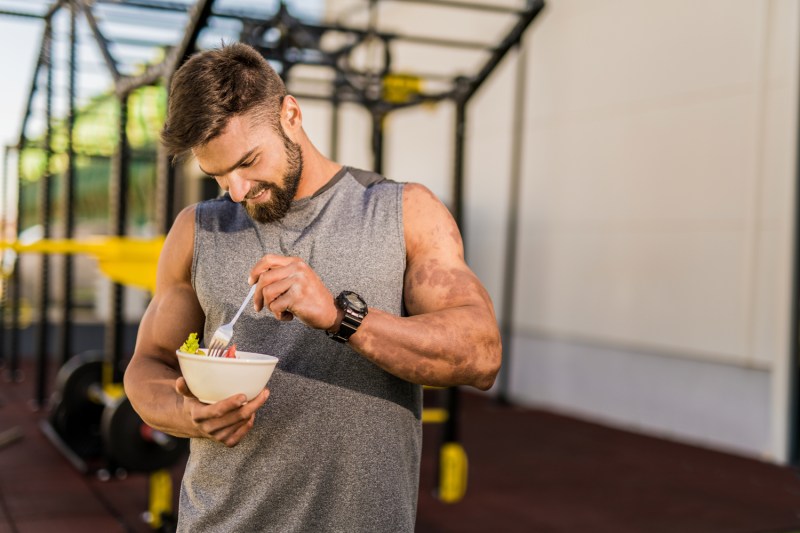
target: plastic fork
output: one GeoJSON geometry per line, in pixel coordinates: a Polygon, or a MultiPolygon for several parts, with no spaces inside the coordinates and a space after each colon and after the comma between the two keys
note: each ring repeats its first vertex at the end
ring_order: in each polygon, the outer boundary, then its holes
{"type": "Polygon", "coordinates": [[[245,307],[253,296],[257,284],[253,284],[237,312],[231,321],[218,327],[214,333],[208,346],[208,355],[212,357],[222,357],[227,347],[231,340],[233,333],[233,327],[243,311],[245,307]]]}

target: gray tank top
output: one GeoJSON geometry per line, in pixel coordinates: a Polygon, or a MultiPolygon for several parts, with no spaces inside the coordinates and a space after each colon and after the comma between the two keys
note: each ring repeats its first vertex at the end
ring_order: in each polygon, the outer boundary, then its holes
{"type": "MultiPolygon", "coordinates": [[[[281,322],[248,306],[233,330],[238,349],[275,355],[280,360],[269,384],[271,396],[257,414],[254,428],[233,449],[207,439],[192,439],[189,458],[181,488],[178,531],[186,532],[371,532],[413,532],[415,522],[421,442],[421,387],[390,375],[346,346],[329,339],[325,332],[309,328],[299,321],[281,322]]],[[[294,202],[284,220],[264,225],[253,221],[240,206],[227,196],[197,204],[192,281],[206,316],[204,335],[207,339],[219,325],[230,320],[246,294],[248,270],[266,253],[298,256],[309,264],[334,295],[345,289],[359,293],[370,306],[401,316],[405,252],[402,218],[402,184],[387,180],[376,174],[344,167],[317,194],[294,202]]]]}

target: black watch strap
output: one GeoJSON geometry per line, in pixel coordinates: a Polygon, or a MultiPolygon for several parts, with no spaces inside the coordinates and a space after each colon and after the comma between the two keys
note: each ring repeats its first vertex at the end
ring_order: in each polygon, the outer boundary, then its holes
{"type": "Polygon", "coordinates": [[[328,336],[334,340],[341,343],[347,343],[352,335],[356,332],[367,312],[367,308],[366,304],[361,297],[354,293],[349,291],[343,291],[335,300],[337,306],[344,311],[343,319],[338,330],[334,333],[327,332],[328,336]]]}

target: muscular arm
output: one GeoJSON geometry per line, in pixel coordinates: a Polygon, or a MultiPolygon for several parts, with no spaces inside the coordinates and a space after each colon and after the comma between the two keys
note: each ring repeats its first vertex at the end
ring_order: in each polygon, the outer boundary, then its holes
{"type": "Polygon", "coordinates": [[[189,207],[180,213],[167,237],[159,260],[155,293],[140,323],[134,355],[126,370],[124,378],[125,392],[137,412],[147,424],[154,428],[180,437],[205,437],[220,441],[229,446],[235,445],[252,426],[253,412],[266,401],[267,390],[250,402],[244,405],[244,396],[230,398],[212,405],[201,404],[189,391],[181,375],[175,351],[192,332],[202,332],[205,318],[191,283],[191,270],[194,234],[194,207],[189,207]]]}
{"type": "MultiPolygon", "coordinates": [[[[399,317],[375,308],[370,308],[367,316],[349,342],[350,346],[383,369],[405,380],[421,384],[442,386],[469,385],[485,390],[492,386],[500,365],[501,342],[491,301],[486,291],[464,261],[462,241],[456,224],[443,204],[427,189],[420,185],[409,184],[404,187],[403,205],[407,263],[404,281],[404,302],[410,317],[399,317]]],[[[260,284],[253,299],[257,310],[265,306],[280,320],[291,320],[296,317],[311,327],[335,332],[342,318],[333,301],[333,297],[313,270],[299,258],[266,255],[251,270],[249,282],[260,284]]]]}
{"type": "Polygon", "coordinates": [[[404,300],[409,316],[402,318],[371,308],[362,325],[350,339],[350,344],[360,353],[394,375],[416,383],[441,386],[468,385],[485,390],[493,384],[500,365],[501,343],[491,300],[485,289],[464,261],[462,240],[456,224],[443,204],[426,187],[409,183],[404,189],[403,202],[407,263],[404,287],[404,300]]]}

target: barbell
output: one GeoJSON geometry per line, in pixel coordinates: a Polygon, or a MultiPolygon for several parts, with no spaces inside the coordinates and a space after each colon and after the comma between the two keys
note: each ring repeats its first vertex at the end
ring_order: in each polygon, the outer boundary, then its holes
{"type": "Polygon", "coordinates": [[[111,468],[134,472],[152,472],[174,465],[188,450],[188,441],[153,429],[142,421],[119,386],[102,386],[103,368],[106,363],[103,353],[99,351],[89,351],[73,356],[60,368],[56,380],[55,390],[51,398],[50,425],[65,446],[82,460],[104,459],[111,468]]]}

